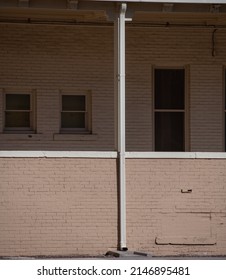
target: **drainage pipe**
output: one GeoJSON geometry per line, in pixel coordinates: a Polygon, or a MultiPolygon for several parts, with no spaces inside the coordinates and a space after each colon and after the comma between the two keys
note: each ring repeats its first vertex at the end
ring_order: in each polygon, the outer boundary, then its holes
{"type": "Polygon", "coordinates": [[[120,201],[119,205],[120,209],[120,250],[127,250],[126,243],[126,191],[125,168],[125,17],[127,5],[124,3],[119,4],[119,11],[115,21],[115,50],[117,54],[115,57],[117,68],[115,69],[117,72],[117,87],[116,85],[117,92],[118,114],[117,113],[118,131],[117,148],[119,164],[119,177],[120,197],[120,201]]]}

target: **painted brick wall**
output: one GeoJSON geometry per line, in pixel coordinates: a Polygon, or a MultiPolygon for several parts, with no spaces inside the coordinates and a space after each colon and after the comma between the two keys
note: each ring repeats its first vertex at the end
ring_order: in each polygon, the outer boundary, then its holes
{"type": "MultiPolygon", "coordinates": [[[[14,136],[0,135],[0,141],[1,149],[60,150],[114,150],[114,102],[113,31],[113,27],[65,26],[11,25],[1,24],[0,29],[0,88],[13,88],[18,91],[23,88],[36,90],[37,98],[37,134],[30,138],[25,135],[14,136]],[[80,92],[92,91],[92,106],[93,110],[92,119],[93,135],[60,138],[53,136],[59,133],[60,109],[59,90],[65,91],[80,92]]],[[[222,29],[217,30],[215,41],[216,56],[212,56],[212,29],[173,28],[134,28],[128,27],[126,33],[126,94],[127,150],[134,151],[153,151],[153,70],[154,66],[171,67],[185,66],[187,71],[187,84],[189,99],[188,104],[190,125],[188,129],[190,151],[224,151],[223,142],[223,115],[222,111],[223,89],[223,68],[226,64],[226,31],[222,29]]],[[[3,127],[3,102],[1,93],[0,98],[0,131],[3,127]]]]}
{"type": "Polygon", "coordinates": [[[109,249],[111,250],[116,248],[118,235],[117,230],[117,201],[116,164],[115,159],[73,159],[19,158],[15,159],[11,158],[0,158],[0,256],[35,255],[97,255],[104,254],[109,249]]]}
{"type": "Polygon", "coordinates": [[[223,123],[222,108],[222,103],[223,85],[222,80],[223,66],[226,62],[226,52],[224,47],[226,42],[226,32],[222,30],[217,31],[216,38],[216,56],[212,57],[212,30],[194,29],[175,29],[127,28],[127,43],[126,47],[127,51],[127,103],[128,107],[127,114],[127,136],[128,150],[148,150],[153,149],[153,116],[152,112],[153,100],[153,67],[186,67],[187,76],[188,112],[189,127],[187,128],[189,136],[188,145],[190,151],[224,151],[222,142],[223,136],[222,121],[223,123]]]}
{"type": "Polygon", "coordinates": [[[207,159],[127,159],[127,221],[128,247],[132,249],[151,252],[156,255],[226,255],[226,161],[217,159],[205,160],[207,159]]]}
{"type": "MultiPolygon", "coordinates": [[[[117,248],[118,240],[118,215],[117,194],[116,159],[42,158],[0,158],[0,256],[37,255],[100,255],[117,248]]],[[[226,255],[226,249],[226,161],[218,159],[127,159],[127,245],[130,250],[151,252],[155,255],[226,255]]]]}
{"type": "MultiPolygon", "coordinates": [[[[0,150],[114,150],[113,28],[93,27],[14,25],[0,24],[0,88],[13,89],[35,89],[37,98],[37,134],[30,138],[26,135],[0,135],[0,150]],[[93,135],[79,136],[64,139],[53,136],[59,133],[59,90],[83,92],[91,89],[93,113],[92,121],[93,135]]],[[[10,159],[0,159],[0,255],[75,254],[100,254],[117,247],[117,206],[116,165],[115,160],[59,159],[10,159]]],[[[182,254],[199,254],[215,255],[226,254],[226,228],[225,223],[226,187],[226,160],[169,160],[157,159],[147,160],[129,159],[127,168],[128,228],[128,245],[130,249],[150,251],[157,255],[182,254]],[[168,243],[196,243],[196,245],[159,245],[168,243]],[[197,245],[200,243],[213,243],[217,241],[216,245],[197,245]],[[193,189],[191,193],[181,193],[189,189],[193,189]]],[[[223,67],[226,63],[226,31],[220,29],[216,33],[216,56],[212,58],[212,30],[204,29],[155,29],[127,28],[126,80],[127,98],[127,150],[148,151],[153,150],[153,117],[152,113],[153,93],[152,73],[155,66],[169,67],[186,66],[188,75],[190,151],[223,151],[223,115],[222,111],[223,89],[223,67]]],[[[3,127],[3,94],[0,90],[0,132],[3,127]]]]}
{"type": "MultiPolygon", "coordinates": [[[[37,135],[29,139],[27,135],[23,136],[14,136],[15,140],[3,135],[0,139],[2,149],[67,150],[112,150],[114,147],[114,139],[113,135],[114,127],[114,91],[113,87],[114,83],[113,78],[113,33],[108,28],[82,27],[75,28],[71,26],[67,27],[51,26],[0,25],[0,64],[2,65],[0,75],[0,88],[19,90],[24,88],[36,90],[37,102],[37,135]],[[54,139],[54,134],[59,134],[60,120],[60,90],[64,93],[70,92],[81,93],[87,93],[90,89],[92,93],[92,129],[93,135],[87,135],[81,138],[74,136],[73,141],[66,137],[62,139],[54,139]]],[[[2,110],[2,95],[0,102],[2,110]]]]}

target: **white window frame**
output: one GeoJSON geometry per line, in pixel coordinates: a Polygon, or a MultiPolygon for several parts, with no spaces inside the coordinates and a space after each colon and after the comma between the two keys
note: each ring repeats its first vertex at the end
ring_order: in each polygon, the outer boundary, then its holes
{"type": "Polygon", "coordinates": [[[35,98],[36,94],[35,90],[20,90],[22,89],[7,90],[3,89],[3,132],[6,133],[35,133],[36,127],[36,113],[35,98]],[[26,95],[30,95],[30,109],[28,110],[7,110],[6,105],[6,96],[11,94],[26,95]],[[7,112],[14,112],[29,112],[30,126],[28,127],[6,127],[5,118],[6,111],[7,112]]]}
{"type": "MultiPolygon", "coordinates": [[[[153,151],[157,152],[155,149],[155,114],[158,112],[170,112],[168,113],[180,112],[184,113],[184,146],[185,150],[181,152],[188,152],[190,149],[190,137],[189,126],[190,128],[189,121],[189,93],[188,89],[189,73],[189,67],[187,66],[166,66],[162,65],[164,66],[153,66],[152,70],[152,74],[153,88],[152,86],[153,92],[152,97],[153,103],[152,102],[153,119],[152,125],[153,129],[153,140],[152,138],[153,144],[153,148],[152,146],[153,151]],[[184,70],[184,81],[185,85],[184,92],[184,109],[155,109],[155,70],[157,70],[158,69],[163,69],[170,70],[179,69],[184,70]]],[[[177,153],[179,152],[174,152],[177,153]]]]}
{"type": "MultiPolygon", "coordinates": [[[[92,121],[91,122],[92,113],[91,95],[91,91],[88,91],[84,93],[80,92],[74,92],[60,91],[60,133],[65,134],[91,134],[92,132],[92,125],[91,127],[92,121]],[[85,127],[83,128],[62,128],[62,113],[64,112],[62,109],[63,104],[62,102],[63,96],[67,96],[65,95],[80,96],[85,96],[85,111],[71,111],[75,113],[75,112],[84,113],[85,115],[85,127]]],[[[67,112],[69,111],[64,111],[67,112]]]]}

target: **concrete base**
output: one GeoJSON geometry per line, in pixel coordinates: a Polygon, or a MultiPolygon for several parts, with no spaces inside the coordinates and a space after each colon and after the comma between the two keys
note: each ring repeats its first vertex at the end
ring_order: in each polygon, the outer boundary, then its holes
{"type": "Polygon", "coordinates": [[[152,257],[152,255],[148,253],[144,252],[128,251],[122,251],[116,250],[118,251],[108,251],[106,254],[106,256],[111,257],[122,258],[135,259],[139,258],[143,259],[152,257]]]}

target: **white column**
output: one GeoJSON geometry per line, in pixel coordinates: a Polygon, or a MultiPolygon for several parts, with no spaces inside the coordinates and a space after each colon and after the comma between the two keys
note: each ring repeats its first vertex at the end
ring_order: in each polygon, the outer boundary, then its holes
{"type": "Polygon", "coordinates": [[[119,9],[119,11],[115,21],[115,34],[114,38],[115,42],[115,73],[116,77],[115,82],[116,96],[118,108],[117,113],[118,111],[117,118],[116,116],[118,126],[117,129],[117,147],[119,162],[119,173],[120,195],[120,250],[127,250],[126,241],[126,190],[125,167],[125,15],[127,6],[125,3],[121,3],[119,9]]]}

